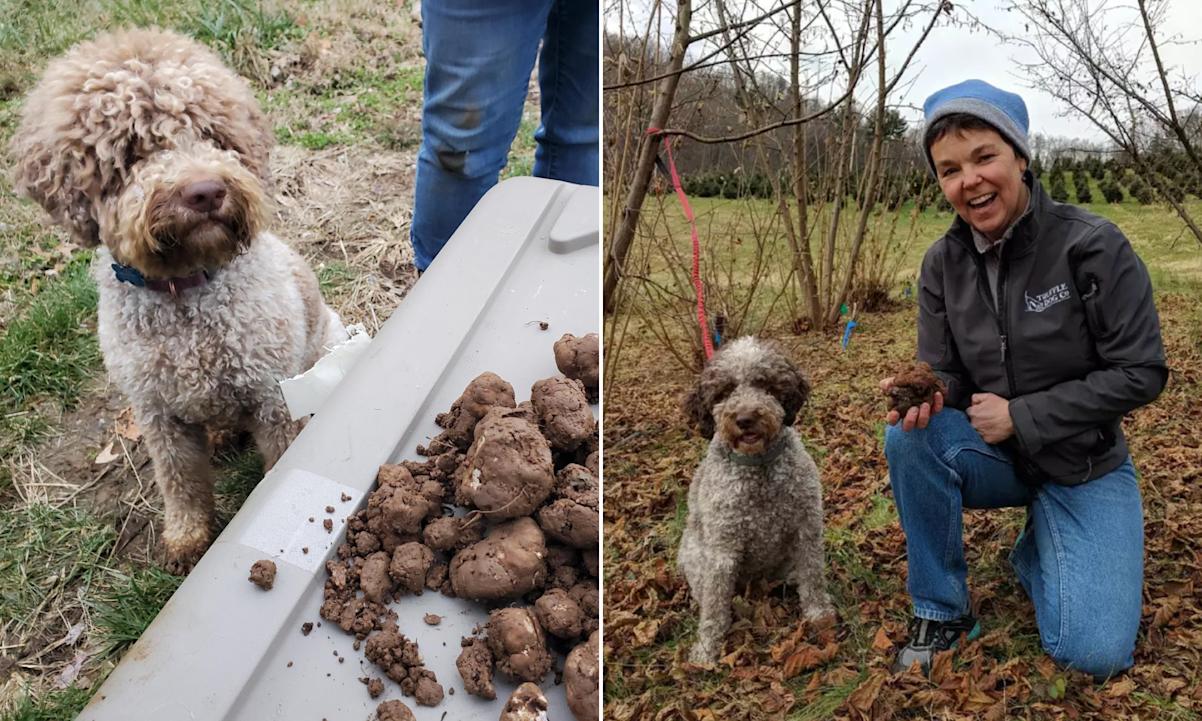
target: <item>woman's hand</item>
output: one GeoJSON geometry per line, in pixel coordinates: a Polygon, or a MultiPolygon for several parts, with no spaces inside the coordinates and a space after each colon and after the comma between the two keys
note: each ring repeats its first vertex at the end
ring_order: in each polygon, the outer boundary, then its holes
{"type": "Polygon", "coordinates": [[[978,431],[984,441],[990,444],[998,444],[1013,435],[1014,431],[1013,423],[1008,409],[1009,401],[993,393],[979,393],[972,395],[972,404],[966,412],[974,429],[978,431]]]}
{"type": "MultiPolygon", "coordinates": [[[[933,399],[933,403],[924,403],[919,406],[911,407],[903,420],[897,410],[891,410],[887,413],[886,422],[890,425],[894,425],[902,419],[902,428],[906,433],[916,428],[924,429],[928,426],[931,416],[943,410],[944,402],[942,393],[936,392],[933,399]]],[[[893,377],[888,377],[881,380],[879,385],[883,393],[888,394],[893,384],[893,377]]]]}

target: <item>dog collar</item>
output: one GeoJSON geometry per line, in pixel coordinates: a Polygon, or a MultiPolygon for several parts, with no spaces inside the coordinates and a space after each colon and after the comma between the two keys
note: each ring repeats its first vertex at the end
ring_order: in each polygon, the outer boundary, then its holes
{"type": "Polygon", "coordinates": [[[202,270],[188,276],[163,279],[148,279],[133,267],[114,262],[111,266],[118,281],[160,292],[166,292],[175,297],[182,291],[205,284],[211,279],[208,271],[202,270]]]}
{"type": "Polygon", "coordinates": [[[777,440],[761,453],[755,454],[745,454],[732,450],[727,453],[727,460],[736,465],[749,466],[766,466],[775,461],[784,451],[786,444],[785,432],[783,430],[778,436],[777,440]]]}

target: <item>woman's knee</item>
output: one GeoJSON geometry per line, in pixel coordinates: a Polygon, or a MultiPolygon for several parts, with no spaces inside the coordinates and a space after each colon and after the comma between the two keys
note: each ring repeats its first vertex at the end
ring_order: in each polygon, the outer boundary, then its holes
{"type": "Polygon", "coordinates": [[[1077,618],[1062,624],[1055,619],[1045,618],[1044,623],[1055,628],[1040,628],[1041,640],[1046,651],[1060,666],[1089,674],[1099,679],[1109,678],[1132,666],[1139,620],[1139,611],[1107,614],[1107,612],[1094,610],[1096,612],[1072,614],[1077,618]]]}
{"type": "Polygon", "coordinates": [[[1134,640],[1113,636],[1109,637],[1080,635],[1081,636],[1062,638],[1055,648],[1045,648],[1056,662],[1062,667],[1090,674],[1100,681],[1109,678],[1129,669],[1133,662],[1134,640]]]}

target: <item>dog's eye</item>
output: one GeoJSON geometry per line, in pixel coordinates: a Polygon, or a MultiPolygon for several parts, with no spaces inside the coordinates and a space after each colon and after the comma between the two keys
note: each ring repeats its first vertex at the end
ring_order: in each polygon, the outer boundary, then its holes
{"type": "Polygon", "coordinates": [[[712,401],[711,405],[715,405],[722,402],[724,400],[732,393],[735,387],[734,384],[726,383],[716,389],[712,397],[712,401]]]}
{"type": "Polygon", "coordinates": [[[133,144],[132,143],[126,146],[123,162],[124,169],[128,171],[132,169],[134,165],[138,162],[138,156],[133,144]]]}

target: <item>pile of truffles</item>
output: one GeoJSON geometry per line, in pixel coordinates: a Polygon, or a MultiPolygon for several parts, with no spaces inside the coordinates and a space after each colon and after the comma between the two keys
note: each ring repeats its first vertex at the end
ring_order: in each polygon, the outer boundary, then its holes
{"type": "MultiPolygon", "coordinates": [[[[366,657],[420,705],[435,706],[445,694],[434,673],[424,666],[417,644],[403,634],[390,602],[429,589],[492,607],[488,622],[464,639],[457,666],[467,693],[495,700],[494,672],[523,683],[510,699],[501,721],[523,718],[547,704],[538,685],[553,667],[556,653],[567,655],[562,671],[569,706],[579,721],[598,719],[598,550],[599,536],[598,433],[589,402],[598,395],[597,334],[576,338],[568,333],[555,344],[555,359],[563,375],[534,382],[529,401],[517,403],[512,386],[496,374],[485,372],[472,381],[448,411],[435,419],[443,431],[418,453],[428,460],[382,466],[365,507],[347,519],[346,537],[326,566],[328,573],[320,615],[364,643],[366,657]]],[[[381,680],[364,679],[373,698],[383,690],[381,680]]]]}

